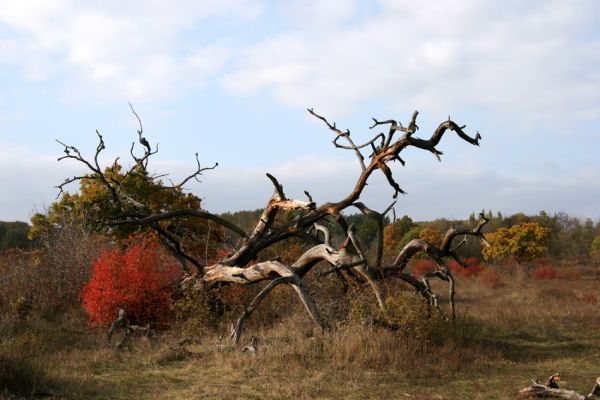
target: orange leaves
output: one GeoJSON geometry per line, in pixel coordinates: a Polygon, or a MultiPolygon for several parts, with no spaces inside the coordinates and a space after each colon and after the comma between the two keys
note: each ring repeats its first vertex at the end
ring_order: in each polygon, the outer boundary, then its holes
{"type": "Polygon", "coordinates": [[[124,308],[135,323],[164,323],[167,319],[173,283],[181,277],[181,269],[178,263],[171,258],[161,254],[157,243],[144,242],[130,247],[124,253],[116,249],[104,250],[93,266],[93,274],[89,282],[83,289],[83,306],[87,312],[91,321],[99,325],[105,325],[116,318],[116,308],[124,308]]]}

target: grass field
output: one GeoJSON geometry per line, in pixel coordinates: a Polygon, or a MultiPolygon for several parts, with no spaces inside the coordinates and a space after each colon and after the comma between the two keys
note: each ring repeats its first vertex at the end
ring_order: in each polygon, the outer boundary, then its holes
{"type": "MultiPolygon", "coordinates": [[[[587,393],[600,372],[600,304],[594,304],[594,296],[600,297],[598,273],[589,267],[575,279],[534,279],[504,274],[498,287],[493,288],[473,278],[457,278],[457,302],[459,317],[455,326],[438,318],[403,320],[408,327],[397,332],[366,326],[352,318],[339,322],[331,331],[321,332],[314,328],[296,301],[290,304],[291,316],[266,324],[260,314],[252,317],[241,342],[253,334],[259,338],[258,352],[243,352],[224,341],[219,345],[218,333],[207,333],[186,348],[195,354],[183,354],[169,349],[182,335],[174,332],[160,333],[155,343],[144,339],[136,340],[126,349],[118,351],[108,344],[103,332],[90,328],[82,314],[75,312],[65,314],[56,322],[34,319],[18,324],[3,323],[1,332],[0,377],[6,399],[30,395],[70,399],[335,399],[511,399],[535,377],[543,379],[559,370],[562,378],[561,386],[587,393]]],[[[410,292],[404,290],[402,298],[412,302],[410,292]]],[[[443,294],[445,287],[438,283],[435,288],[443,294]]]]}

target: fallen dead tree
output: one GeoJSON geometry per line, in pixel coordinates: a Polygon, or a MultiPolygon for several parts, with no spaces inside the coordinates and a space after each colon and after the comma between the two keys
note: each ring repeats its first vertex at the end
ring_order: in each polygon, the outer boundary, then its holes
{"type": "Polygon", "coordinates": [[[574,400],[596,400],[600,399],[600,377],[596,378],[594,385],[589,394],[585,395],[579,393],[573,390],[561,389],[558,384],[560,380],[560,375],[557,373],[549,377],[545,384],[539,384],[536,380],[532,380],[532,385],[528,387],[521,389],[518,396],[519,399],[544,398],[574,400]]]}
{"type": "MultiPolygon", "coordinates": [[[[134,164],[122,174],[106,173],[97,160],[105,145],[102,135],[97,131],[99,142],[93,157],[88,159],[74,146],[63,144],[65,155],[58,159],[74,159],[89,168],[88,174],[67,179],[57,187],[62,191],[67,184],[84,179],[100,183],[106,189],[111,206],[122,211],[104,222],[111,226],[127,225],[146,226],[152,228],[165,246],[178,258],[186,271],[189,264],[193,265],[193,273],[187,276],[181,286],[224,284],[252,285],[262,282],[268,282],[241,314],[230,334],[235,342],[239,341],[245,321],[274,288],[280,285],[286,285],[294,289],[312,320],[323,329],[328,328],[303,280],[316,265],[327,265],[328,269],[317,277],[334,274],[344,281],[350,278],[367,282],[371,287],[379,307],[385,311],[381,279],[393,275],[410,285],[427,300],[428,306],[439,309],[438,296],[432,292],[428,279],[438,278],[448,282],[451,317],[455,316],[455,283],[452,274],[445,264],[445,258],[451,258],[465,266],[457,252],[468,234],[483,239],[481,229],[488,222],[483,215],[476,227],[450,229],[446,234],[440,248],[422,240],[413,240],[401,251],[392,265],[383,266],[383,219],[394,205],[395,201],[383,212],[374,211],[359,200],[371,176],[378,171],[383,174],[392,189],[392,198],[405,193],[393,177],[391,164],[405,165],[405,161],[400,155],[405,149],[412,147],[430,152],[439,160],[443,153],[436,148],[446,132],[453,132],[467,143],[478,146],[481,135],[469,136],[462,126],[449,119],[440,124],[427,140],[416,136],[418,111],[414,112],[406,126],[393,119],[380,121],[374,118],[370,129],[385,127],[387,131],[379,133],[363,143],[357,144],[348,130],[343,131],[310,108],[309,113],[325,123],[334,135],[333,145],[337,148],[351,151],[356,155],[360,172],[353,188],[340,200],[317,203],[306,190],[306,200],[288,198],[281,183],[272,174],[265,174],[273,185],[274,191],[253,230],[248,232],[233,223],[203,209],[184,208],[166,211],[151,209],[147,199],[128,191],[121,182],[133,173],[159,183],[162,175],[151,175],[147,170],[150,157],[156,153],[144,136],[141,121],[133,109],[139,123],[138,138],[143,154],[135,155],[135,142],[130,149],[134,164]],[[188,249],[189,232],[177,228],[179,219],[199,218],[221,226],[237,237],[233,251],[215,263],[206,265],[188,249]],[[354,207],[367,216],[376,220],[379,228],[378,243],[374,262],[370,262],[363,246],[355,235],[354,226],[347,223],[342,212],[354,207]],[[310,246],[293,263],[285,264],[278,259],[264,258],[264,251],[275,244],[291,238],[300,238],[310,246]],[[436,270],[420,279],[406,272],[407,262],[419,251],[436,262],[436,270]],[[332,246],[329,229],[322,222],[330,218],[340,226],[345,234],[340,246],[332,246]],[[282,211],[292,212],[295,218],[288,220],[276,219],[282,211]],[[456,244],[457,237],[464,237],[456,244]]],[[[164,190],[180,191],[188,181],[215,167],[202,168],[196,154],[197,169],[178,184],[163,186],[164,190]]],[[[132,335],[128,327],[124,339],[132,335]]]]}

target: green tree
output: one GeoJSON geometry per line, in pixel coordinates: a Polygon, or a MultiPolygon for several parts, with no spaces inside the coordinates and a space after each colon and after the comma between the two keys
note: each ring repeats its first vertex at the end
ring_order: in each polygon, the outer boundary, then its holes
{"type": "Polygon", "coordinates": [[[23,249],[27,248],[31,245],[27,239],[27,235],[30,228],[27,223],[18,221],[12,222],[8,222],[0,221],[0,251],[10,248],[19,248],[23,249]]]}
{"type": "Polygon", "coordinates": [[[405,234],[415,226],[415,224],[411,218],[405,215],[401,218],[396,220],[393,224],[389,224],[384,227],[384,251],[387,253],[392,253],[400,250],[399,246],[405,234]]]}
{"type": "Polygon", "coordinates": [[[414,239],[418,239],[420,234],[421,228],[420,226],[416,225],[407,232],[405,233],[400,242],[397,249],[401,249],[409,242],[414,239]]]}
{"type": "Polygon", "coordinates": [[[495,232],[486,234],[486,239],[490,243],[490,247],[484,248],[483,253],[485,259],[501,259],[512,258],[519,263],[530,260],[543,254],[547,251],[546,242],[551,231],[547,228],[541,226],[534,222],[523,222],[507,228],[500,228],[495,232]]]}

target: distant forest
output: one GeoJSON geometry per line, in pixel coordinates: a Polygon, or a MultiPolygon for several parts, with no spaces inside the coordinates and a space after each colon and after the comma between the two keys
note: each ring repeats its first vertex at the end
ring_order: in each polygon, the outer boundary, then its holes
{"type": "Polygon", "coordinates": [[[17,221],[15,222],[8,222],[0,221],[0,251],[11,248],[29,249],[32,243],[28,240],[27,235],[30,228],[30,225],[24,222],[17,221]]]}
{"type": "MultiPolygon", "coordinates": [[[[550,235],[547,242],[548,256],[555,259],[569,260],[573,262],[588,262],[593,240],[600,236],[600,221],[593,222],[590,218],[583,220],[563,212],[551,214],[542,211],[536,215],[527,215],[520,213],[504,217],[500,212],[494,213],[490,210],[483,212],[490,220],[483,231],[492,232],[502,228],[507,228],[523,222],[533,222],[550,229],[550,235]]],[[[427,228],[429,236],[440,234],[452,226],[474,226],[479,218],[474,212],[467,220],[451,220],[443,218],[427,221],[413,221],[410,217],[405,215],[393,221],[389,216],[385,218],[384,240],[387,254],[393,254],[401,249],[408,241],[420,237],[421,231],[427,228]]],[[[31,226],[24,222],[0,222],[0,251],[10,248],[31,249],[37,245],[26,237],[31,226]]],[[[377,224],[375,220],[361,214],[345,215],[346,222],[356,225],[356,234],[367,247],[374,246],[377,238],[377,224]]],[[[233,222],[250,231],[262,213],[262,209],[248,211],[241,211],[224,213],[220,215],[233,222]]],[[[472,240],[460,250],[464,256],[481,258],[481,249],[479,241],[472,240]]],[[[343,236],[338,224],[330,220],[330,228],[334,236],[343,236]]],[[[294,213],[288,213],[283,218],[294,218],[294,213]]]]}
{"type": "MultiPolygon", "coordinates": [[[[541,210],[537,215],[527,215],[519,213],[504,217],[501,212],[494,213],[490,210],[482,211],[490,221],[484,228],[484,232],[493,232],[501,228],[506,228],[525,222],[533,222],[551,230],[546,244],[548,249],[547,254],[550,258],[568,260],[574,262],[588,262],[590,252],[594,238],[600,237],[600,221],[595,222],[591,219],[581,219],[562,212],[551,214],[541,210]]],[[[407,215],[397,218],[394,222],[389,216],[385,218],[384,242],[386,247],[386,253],[394,255],[407,243],[411,240],[419,237],[423,238],[422,231],[427,228],[429,235],[442,235],[449,228],[453,226],[476,226],[478,219],[478,213],[472,213],[467,220],[451,220],[443,218],[427,221],[414,221],[407,215]]],[[[349,224],[355,224],[358,237],[366,246],[373,247],[377,238],[377,224],[375,220],[362,214],[352,214],[344,217],[349,224]]],[[[251,211],[242,211],[221,214],[222,216],[249,230],[255,225],[262,212],[262,209],[251,211]]],[[[468,257],[481,258],[481,245],[479,241],[471,238],[466,246],[461,247],[461,254],[468,257]]],[[[342,236],[342,232],[337,223],[331,221],[330,228],[334,236],[342,236]]],[[[293,218],[292,212],[289,218],[293,218]]]]}

